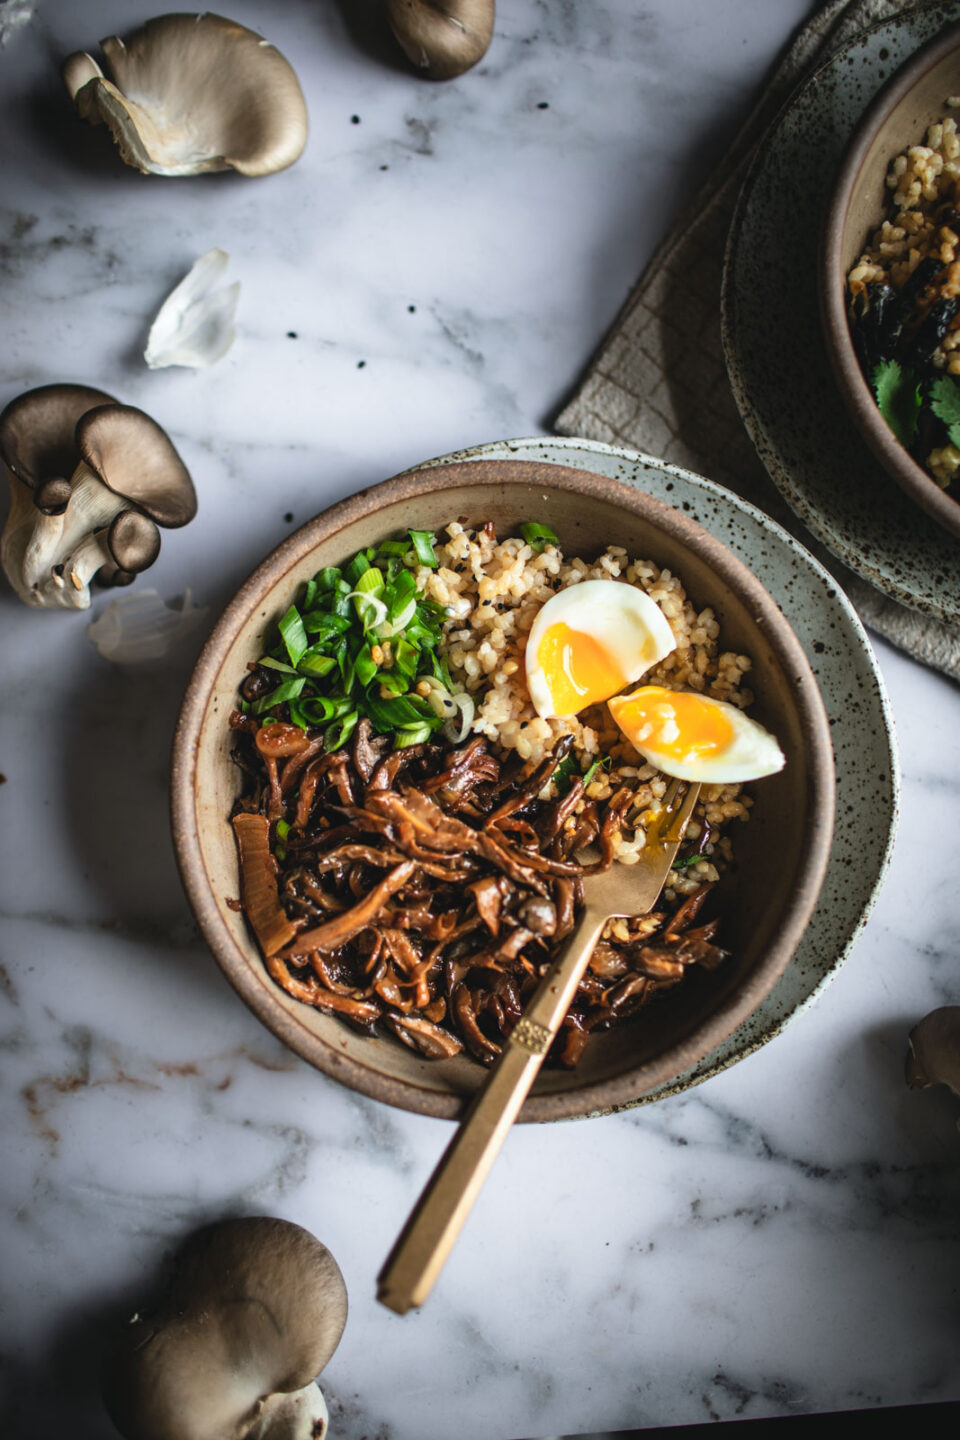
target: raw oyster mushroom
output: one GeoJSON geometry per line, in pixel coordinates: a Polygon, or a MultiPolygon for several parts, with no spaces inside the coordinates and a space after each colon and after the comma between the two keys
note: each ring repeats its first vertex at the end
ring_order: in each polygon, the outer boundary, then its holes
{"type": "Polygon", "coordinates": [[[960,1099],[960,1006],[947,1006],[936,1009],[925,1016],[910,1032],[905,1070],[906,1083],[912,1088],[926,1088],[936,1085],[946,1085],[960,1099]]]}
{"type": "Polygon", "coordinates": [[[347,1291],[334,1256],[309,1232],[290,1222],[268,1217],[249,1217],[212,1225],[192,1238],[174,1262],[168,1294],[157,1312],[133,1318],[104,1368],[103,1397],[111,1419],[126,1440],[323,1440],[327,1427],[327,1408],[315,1378],[334,1354],[347,1320],[347,1291]]]}
{"type": "Polygon", "coordinates": [[[124,40],[114,35],[100,41],[108,74],[85,52],[74,53],[63,62],[60,73],[81,117],[95,124],[107,124],[125,162],[147,174],[186,176],[231,168],[252,178],[269,174],[293,165],[305,146],[308,127],[306,105],[296,74],[286,59],[259,35],[234,21],[209,13],[164,15],[150,20],[124,40]]]}
{"type": "Polygon", "coordinates": [[[191,478],[165,431],[141,410],[119,404],[103,393],[84,386],[52,385],[30,391],[12,401],[0,415],[0,454],[10,473],[11,508],[0,546],[0,562],[19,598],[35,607],[86,609],[90,603],[89,582],[95,577],[108,584],[126,584],[155,561],[161,544],[158,527],[175,528],[189,523],[198,506],[191,478]]]}
{"type": "Polygon", "coordinates": [[[495,0],[386,0],[387,18],[394,35],[410,62],[429,78],[439,80],[456,78],[481,60],[491,43],[495,16],[495,0]]]}

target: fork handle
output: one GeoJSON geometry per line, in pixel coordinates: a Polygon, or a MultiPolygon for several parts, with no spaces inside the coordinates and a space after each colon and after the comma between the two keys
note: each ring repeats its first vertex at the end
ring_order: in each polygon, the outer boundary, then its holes
{"type": "Polygon", "coordinates": [[[515,1025],[489,1075],[472,1100],[459,1127],[440,1160],[378,1277],[378,1300],[401,1315],[426,1300],[442,1268],[505,1139],[518,1114],[569,1006],[608,915],[587,906],[562,952],[542,980],[521,1020],[515,1025]]]}

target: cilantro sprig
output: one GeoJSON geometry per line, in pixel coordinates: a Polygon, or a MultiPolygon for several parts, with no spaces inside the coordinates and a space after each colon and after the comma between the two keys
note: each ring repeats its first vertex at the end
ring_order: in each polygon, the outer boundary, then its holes
{"type": "Polygon", "coordinates": [[[871,385],[881,414],[898,441],[908,447],[916,434],[918,420],[923,401],[920,383],[914,371],[892,358],[881,361],[874,369],[871,379],[871,385]]]}

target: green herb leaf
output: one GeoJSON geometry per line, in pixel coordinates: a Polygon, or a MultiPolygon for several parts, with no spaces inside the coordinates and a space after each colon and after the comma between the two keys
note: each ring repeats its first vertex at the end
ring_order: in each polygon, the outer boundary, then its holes
{"type": "Polygon", "coordinates": [[[685,869],[709,857],[695,853],[680,860],[675,860],[671,868],[678,871],[685,869]]]}
{"type": "Polygon", "coordinates": [[[519,526],[522,538],[532,547],[535,553],[541,553],[548,544],[559,544],[558,536],[548,527],[534,522],[525,522],[519,526]]]}
{"type": "Polygon", "coordinates": [[[871,383],[881,414],[897,439],[904,445],[909,445],[916,432],[918,418],[922,402],[918,380],[914,372],[901,366],[896,360],[883,360],[874,370],[871,383]]]}
{"type": "Polygon", "coordinates": [[[960,385],[950,376],[942,375],[930,386],[930,408],[946,427],[951,444],[960,447],[960,385]]]}

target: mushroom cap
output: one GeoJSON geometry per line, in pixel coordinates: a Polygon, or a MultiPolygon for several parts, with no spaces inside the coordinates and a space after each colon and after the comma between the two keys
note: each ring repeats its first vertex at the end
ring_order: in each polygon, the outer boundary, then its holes
{"type": "Polygon", "coordinates": [[[59,514],[65,510],[71,494],[71,485],[69,480],[61,476],[55,476],[41,482],[34,491],[34,502],[38,508],[47,514],[59,514]]]}
{"type": "Polygon", "coordinates": [[[335,1351],[346,1321],[347,1299],[343,1276],[329,1251],[311,1233],[292,1223],[269,1217],[252,1217],[218,1223],[195,1234],[175,1259],[170,1288],[161,1309],[146,1318],[134,1317],[104,1370],[104,1399],[110,1417],[127,1440],[235,1440],[249,1432],[269,1395],[296,1391],[310,1384],[335,1351]]]}
{"type": "Polygon", "coordinates": [[[107,537],[107,546],[120,572],[140,573],[153,564],[160,552],[161,542],[159,530],[153,520],[138,511],[122,511],[111,523],[107,537]]]}
{"type": "Polygon", "coordinates": [[[394,36],[413,65],[430,78],[439,80],[455,78],[476,64],[486,52],[492,39],[495,16],[495,0],[387,0],[387,17],[394,36]]]}
{"type": "Polygon", "coordinates": [[[936,1009],[925,1016],[911,1031],[908,1038],[908,1051],[905,1070],[906,1083],[912,1088],[923,1088],[944,1083],[960,1098],[960,1006],[947,1006],[936,1009]]]}
{"type": "Polygon", "coordinates": [[[191,477],[178,453],[163,428],[143,411],[131,406],[108,404],[89,410],[82,415],[76,426],[76,445],[82,459],[111,491],[135,505],[159,525],[168,528],[177,528],[189,522],[196,515],[197,501],[191,477]]]}
{"type": "Polygon", "coordinates": [[[110,77],[106,79],[95,62],[82,52],[68,57],[61,67],[62,78],[83,119],[108,124],[124,160],[148,174],[187,175],[230,168],[248,176],[261,176],[289,167],[300,155],[306,142],[308,125],[305,100],[295,72],[282,54],[252,30],[219,15],[174,13],[151,19],[124,40],[114,35],[100,41],[110,77]]]}
{"type": "Polygon", "coordinates": [[[79,460],[75,437],[77,423],[89,409],[115,403],[113,396],[94,388],[78,384],[65,383],[46,385],[27,391],[10,402],[0,414],[0,457],[14,476],[33,490],[47,479],[72,476],[79,460]]]}

